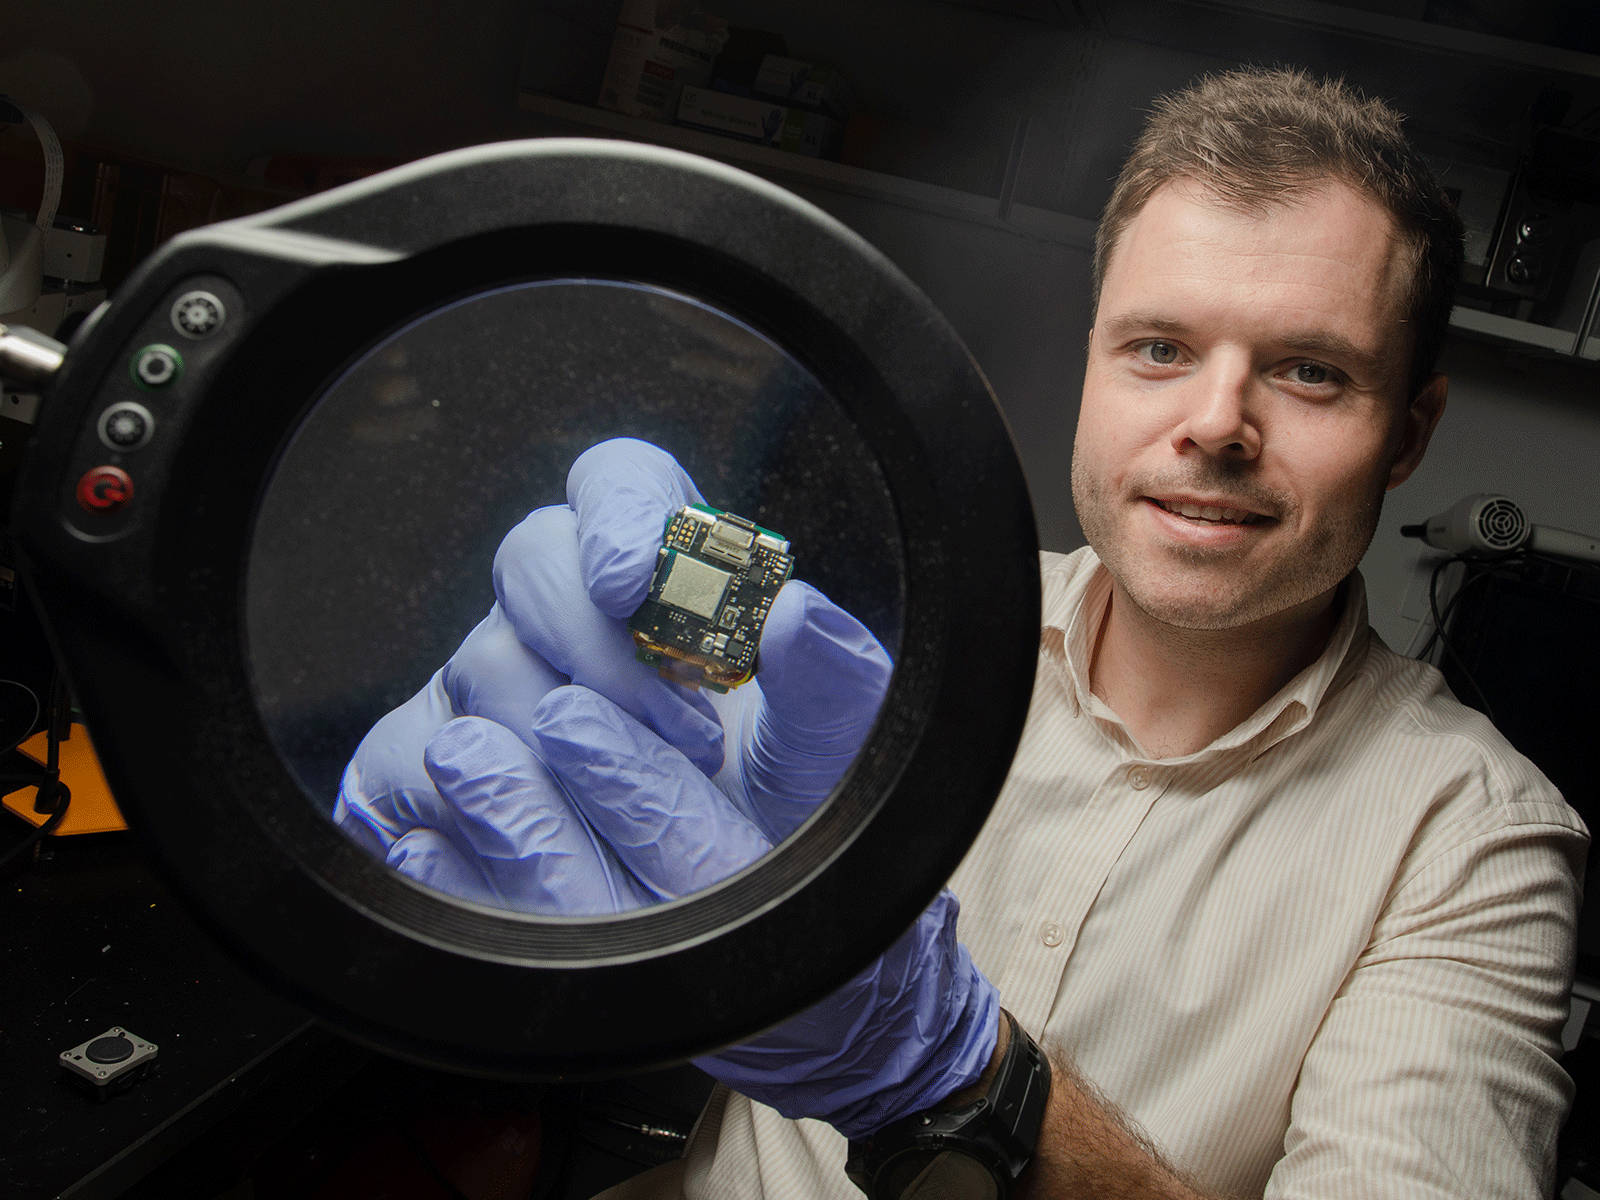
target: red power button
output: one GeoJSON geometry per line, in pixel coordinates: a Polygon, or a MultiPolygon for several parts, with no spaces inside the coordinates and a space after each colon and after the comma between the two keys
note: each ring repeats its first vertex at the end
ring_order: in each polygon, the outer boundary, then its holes
{"type": "Polygon", "coordinates": [[[92,512],[111,513],[126,507],[132,500],[134,493],[133,481],[127,473],[115,466],[100,466],[89,470],[79,480],[76,491],[77,499],[83,508],[92,512]]]}

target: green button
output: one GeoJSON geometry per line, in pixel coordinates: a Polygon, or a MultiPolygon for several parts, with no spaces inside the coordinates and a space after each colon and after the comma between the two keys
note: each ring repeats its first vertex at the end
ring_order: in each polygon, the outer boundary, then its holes
{"type": "Polygon", "coordinates": [[[151,344],[143,348],[135,355],[131,365],[131,373],[134,380],[141,387],[148,389],[164,388],[178,379],[184,368],[182,356],[174,347],[164,344],[151,344]]]}

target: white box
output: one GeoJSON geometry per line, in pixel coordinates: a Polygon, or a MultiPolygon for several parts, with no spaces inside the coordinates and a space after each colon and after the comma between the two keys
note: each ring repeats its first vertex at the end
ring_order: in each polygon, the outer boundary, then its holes
{"type": "Polygon", "coordinates": [[[853,92],[838,70],[829,66],[769,54],[763,58],[754,85],[756,92],[788,104],[824,111],[839,120],[845,120],[856,106],[853,92]]]}
{"type": "Polygon", "coordinates": [[[92,226],[75,222],[65,223],[59,218],[53,227],[46,231],[43,241],[43,272],[45,276],[80,283],[93,283],[99,280],[102,273],[107,237],[92,226]]]}
{"type": "Polygon", "coordinates": [[[656,27],[656,0],[626,0],[619,18],[598,102],[599,107],[646,119],[671,120],[685,86],[703,86],[709,81],[712,64],[727,38],[725,22],[696,16],[697,27],[674,26],[666,29],[656,27]]]}
{"type": "Polygon", "coordinates": [[[822,114],[706,89],[686,87],[683,91],[677,115],[679,124],[764,144],[813,157],[832,157],[836,154],[840,128],[837,122],[822,114]]]}

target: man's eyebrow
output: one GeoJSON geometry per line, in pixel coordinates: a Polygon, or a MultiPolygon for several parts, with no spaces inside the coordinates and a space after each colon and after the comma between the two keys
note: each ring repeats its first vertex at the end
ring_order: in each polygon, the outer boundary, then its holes
{"type": "Polygon", "coordinates": [[[1392,368],[1390,356],[1372,353],[1343,336],[1330,331],[1311,330],[1285,337],[1282,342],[1287,348],[1310,357],[1346,366],[1350,369],[1369,378],[1380,378],[1390,373],[1392,368]]]}
{"type": "Polygon", "coordinates": [[[1112,338],[1120,338],[1137,334],[1164,334],[1172,336],[1183,336],[1189,332],[1189,326],[1180,320],[1154,311],[1131,311],[1114,316],[1106,321],[1105,329],[1112,338]]]}

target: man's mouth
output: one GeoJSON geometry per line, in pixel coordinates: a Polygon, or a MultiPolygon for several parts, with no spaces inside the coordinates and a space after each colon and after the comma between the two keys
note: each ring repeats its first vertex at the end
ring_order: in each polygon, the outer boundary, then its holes
{"type": "Polygon", "coordinates": [[[1266,521],[1268,517],[1243,509],[1198,505],[1193,503],[1152,499],[1153,503],[1166,511],[1194,520],[1217,524],[1250,525],[1266,521]]]}

